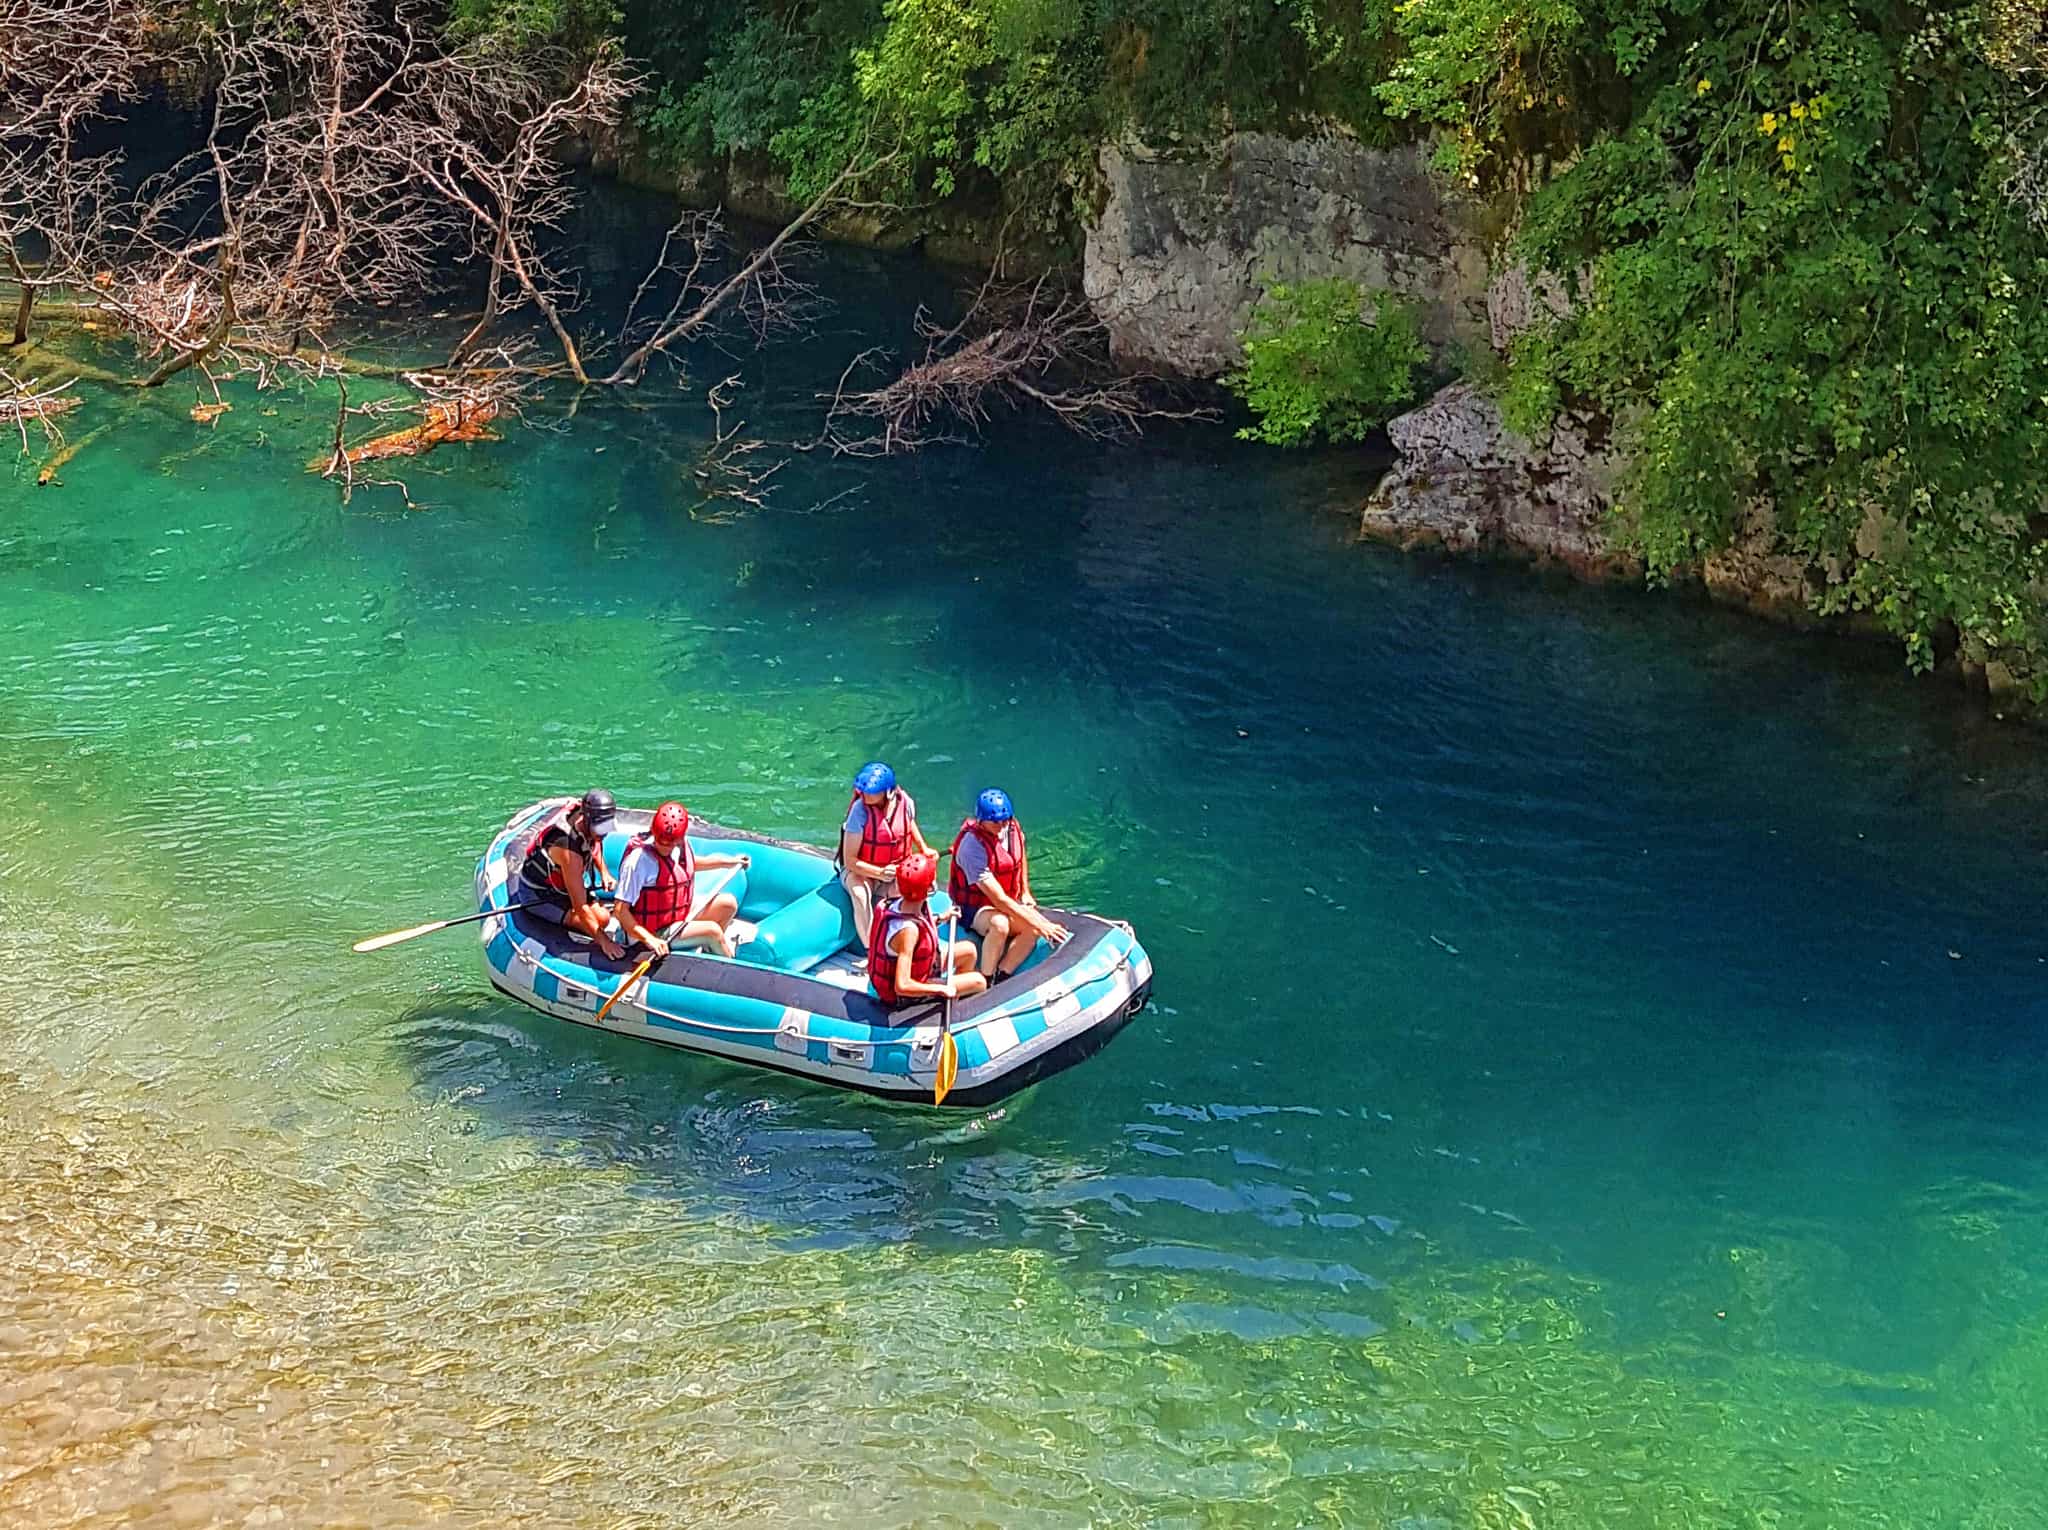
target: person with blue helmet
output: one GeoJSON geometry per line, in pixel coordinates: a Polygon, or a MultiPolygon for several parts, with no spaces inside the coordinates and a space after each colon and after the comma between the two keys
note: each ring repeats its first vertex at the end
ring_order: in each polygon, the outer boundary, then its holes
{"type": "Polygon", "coordinates": [[[963,822],[951,846],[952,868],[947,891],[971,929],[981,940],[979,970],[992,981],[1014,975],[1030,957],[1041,937],[1057,947],[1071,932],[1042,914],[1031,891],[1025,838],[1007,793],[992,787],[978,795],[974,814],[963,822]]]}
{"type": "Polygon", "coordinates": [[[877,898],[895,895],[896,866],[914,852],[936,857],[917,823],[915,802],[908,792],[898,787],[892,768],[876,760],[863,766],[853,778],[853,793],[842,828],[840,846],[841,883],[852,906],[855,929],[866,936],[877,898]]]}

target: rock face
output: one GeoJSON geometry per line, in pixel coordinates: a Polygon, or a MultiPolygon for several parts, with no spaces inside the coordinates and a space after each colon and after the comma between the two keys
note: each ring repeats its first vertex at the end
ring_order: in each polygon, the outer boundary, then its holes
{"type": "Polygon", "coordinates": [[[1547,318],[1568,316],[1572,306],[1564,281],[1555,273],[1547,271],[1532,273],[1524,263],[1515,262],[1501,266],[1488,284],[1485,296],[1489,340],[1494,350],[1505,355],[1515,338],[1547,318]]]}
{"type": "Polygon", "coordinates": [[[1100,215],[1086,233],[1082,281],[1091,305],[1108,329],[1112,352],[1124,363],[1191,376],[1214,376],[1241,362],[1240,333],[1268,281],[1342,277],[1422,303],[1425,333],[1434,342],[1487,335],[1488,261],[1476,227],[1478,209],[1446,198],[1426,167],[1420,146],[1375,151],[1341,135],[1296,140],[1266,133],[1238,133],[1198,158],[1168,158],[1131,145],[1104,148],[1100,159],[1107,195],[1100,215]]]}
{"type": "MultiPolygon", "coordinates": [[[[1470,383],[1455,383],[1386,427],[1399,458],[1364,506],[1360,529],[1365,536],[1409,548],[1433,545],[1450,551],[1506,554],[1565,567],[1587,579],[1638,578],[1645,569],[1641,559],[1618,545],[1610,517],[1621,459],[1601,441],[1593,422],[1566,412],[1543,438],[1532,441],[1507,428],[1495,403],[1470,383]]],[[[1679,575],[1697,582],[1716,600],[1803,625],[1814,620],[1808,601],[1808,572],[1801,560],[1774,552],[1775,532],[1768,502],[1751,504],[1732,544],[1679,575]]]]}
{"type": "Polygon", "coordinates": [[[1529,441],[1506,427],[1495,404],[1470,383],[1458,383],[1444,389],[1420,407],[1389,422],[1388,434],[1400,457],[1367,502],[1360,527],[1365,535],[1404,547],[1435,546],[1458,552],[1504,552],[1560,564],[1587,578],[1639,576],[1642,564],[1610,544],[1608,521],[1616,463],[1593,440],[1584,422],[1562,416],[1543,440],[1529,441]]]}

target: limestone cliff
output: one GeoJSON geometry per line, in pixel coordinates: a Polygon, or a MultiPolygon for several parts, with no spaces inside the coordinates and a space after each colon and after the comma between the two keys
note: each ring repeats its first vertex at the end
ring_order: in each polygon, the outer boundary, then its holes
{"type": "Polygon", "coordinates": [[[1435,546],[1458,552],[1510,552],[1561,564],[1586,577],[1639,576],[1642,562],[1614,548],[1608,533],[1615,462],[1597,445],[1586,421],[1562,416],[1542,440],[1532,441],[1507,429],[1495,404],[1471,383],[1456,383],[1387,426],[1398,459],[1365,507],[1361,528],[1366,535],[1404,547],[1435,546]]]}
{"type": "Polygon", "coordinates": [[[1269,281],[1340,277],[1416,300],[1423,308],[1425,333],[1435,342],[1486,337],[1488,265],[1476,206],[1447,197],[1416,146],[1374,150],[1340,134],[1301,139],[1247,131],[1199,153],[1170,156],[1132,145],[1107,147],[1099,156],[1104,195],[1099,215],[1086,231],[1082,280],[1092,307],[1108,328],[1113,354],[1128,364],[1189,376],[1214,377],[1242,360],[1239,335],[1269,281]]]}

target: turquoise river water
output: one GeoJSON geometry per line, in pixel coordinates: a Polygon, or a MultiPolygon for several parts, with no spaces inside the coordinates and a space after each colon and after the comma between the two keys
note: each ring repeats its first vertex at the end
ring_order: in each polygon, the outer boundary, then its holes
{"type": "MultiPolygon", "coordinates": [[[[1364,466],[1254,452],[1215,429],[1105,449],[1029,428],[906,464],[794,458],[768,511],[691,513],[704,417],[692,394],[656,388],[411,465],[416,511],[374,492],[346,505],[302,468],[327,428],[317,409],[248,394],[210,431],[177,399],[87,403],[72,435],[115,421],[45,489],[23,462],[0,485],[0,1522],[22,1525],[1344,1525],[1436,1530],[1643,1526],[2007,1527],[2048,1524],[2048,769],[2035,739],[1997,729],[1881,651],[1822,645],[1679,601],[1400,558],[1352,539],[1364,466]],[[1041,894],[1132,919],[1157,961],[1157,1005],[1097,1059],[981,1116],[907,1110],[561,1027],[494,996],[467,931],[353,958],[351,939],[465,908],[476,852],[516,805],[593,783],[792,837],[827,838],[856,764],[888,757],[941,825],[987,783],[1008,787],[1032,829],[1041,894]]],[[[820,343],[750,368],[757,429],[798,433],[864,293],[923,278],[848,261],[820,343]]]]}

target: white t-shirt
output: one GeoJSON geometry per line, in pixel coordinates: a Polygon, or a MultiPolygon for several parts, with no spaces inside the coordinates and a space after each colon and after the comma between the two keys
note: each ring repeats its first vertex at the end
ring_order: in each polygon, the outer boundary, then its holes
{"type": "MultiPolygon", "coordinates": [[[[617,889],[619,899],[629,905],[636,903],[642,893],[657,877],[659,851],[635,844],[628,849],[621,865],[617,889]]],[[[679,876],[685,871],[684,848],[680,843],[668,858],[679,876]]]]}

